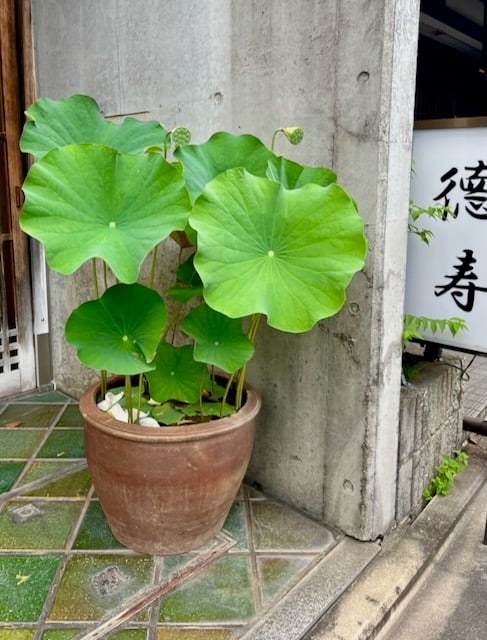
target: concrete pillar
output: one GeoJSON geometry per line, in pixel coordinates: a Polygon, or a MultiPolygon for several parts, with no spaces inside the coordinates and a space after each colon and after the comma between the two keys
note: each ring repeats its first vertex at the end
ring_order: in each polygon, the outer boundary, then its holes
{"type": "MultiPolygon", "coordinates": [[[[216,129],[255,133],[269,143],[275,127],[300,124],[306,130],[302,146],[292,150],[281,141],[278,151],[289,153],[298,161],[333,166],[341,184],[352,193],[366,222],[369,250],[366,268],[352,280],[346,305],[337,317],[321,322],[309,335],[291,336],[264,330],[259,337],[259,352],[251,367],[250,379],[263,394],[265,408],[259,422],[255,452],[248,475],[269,492],[360,539],[373,539],[393,522],[396,483],[401,339],[411,142],[419,0],[214,0],[85,0],[75,3],[65,0],[32,0],[39,93],[53,98],[81,91],[96,97],[108,114],[141,113],[141,117],[159,119],[167,126],[188,125],[195,141],[203,141],[216,129]]],[[[67,312],[65,279],[51,277],[51,312],[56,332],[53,338],[54,367],[59,385],[78,388],[86,377],[63,342],[59,328],[67,312]]],[[[75,295],[85,296],[82,284],[75,295]]]]}

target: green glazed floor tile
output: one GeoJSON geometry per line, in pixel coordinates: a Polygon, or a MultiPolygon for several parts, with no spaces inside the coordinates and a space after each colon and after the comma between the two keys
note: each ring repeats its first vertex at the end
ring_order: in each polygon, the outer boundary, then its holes
{"type": "Polygon", "coordinates": [[[65,497],[67,498],[86,497],[91,487],[91,477],[88,470],[81,470],[46,485],[41,488],[29,492],[25,495],[33,496],[52,497],[65,497]]]}
{"type": "Polygon", "coordinates": [[[231,640],[233,637],[233,632],[228,629],[195,628],[191,629],[173,628],[159,628],[157,631],[157,640],[231,640]]]}
{"type": "Polygon", "coordinates": [[[74,637],[79,633],[79,629],[77,630],[72,629],[68,630],[62,630],[56,629],[58,630],[47,630],[42,634],[42,640],[70,640],[74,637]]]}
{"type": "Polygon", "coordinates": [[[80,528],[79,532],[73,547],[75,549],[109,549],[124,548],[122,544],[113,536],[99,502],[97,501],[92,501],[89,506],[80,528]]]}
{"type": "Polygon", "coordinates": [[[257,550],[275,549],[284,550],[315,550],[322,551],[334,544],[334,539],[330,531],[325,527],[286,507],[275,503],[257,502],[251,502],[251,508],[254,537],[254,545],[257,550]]]}
{"type": "Polygon", "coordinates": [[[45,434],[47,430],[35,429],[0,428],[0,457],[5,458],[29,458],[37,448],[45,434]]]}
{"type": "Polygon", "coordinates": [[[48,617],[50,621],[63,620],[75,621],[80,620],[96,620],[114,608],[122,605],[124,601],[134,596],[139,590],[152,584],[152,577],[153,569],[152,558],[145,556],[105,555],[84,555],[72,557],[68,563],[48,617]]]}
{"type": "Polygon", "coordinates": [[[0,640],[32,640],[35,634],[35,630],[25,629],[0,629],[0,640]]]}
{"type": "Polygon", "coordinates": [[[224,525],[225,530],[239,542],[232,549],[232,551],[247,551],[249,547],[248,542],[246,510],[244,502],[235,501],[228,515],[224,525]]]}
{"type": "MultiPolygon", "coordinates": [[[[141,629],[127,629],[118,632],[110,636],[110,640],[145,640],[146,636],[146,631],[141,629]]],[[[45,631],[42,637],[42,640],[70,640],[78,634],[80,630],[58,630],[49,630],[45,631]]],[[[1,629],[0,632],[0,640],[2,640],[1,635],[1,629]]]]}
{"type": "Polygon", "coordinates": [[[33,500],[32,502],[24,501],[11,501],[0,514],[0,549],[63,549],[73,528],[79,517],[82,507],[82,502],[65,502],[33,500]]]}
{"type": "Polygon", "coordinates": [[[21,555],[0,556],[0,621],[5,622],[33,622],[37,621],[41,612],[59,563],[59,557],[52,555],[35,556],[21,555]]]}
{"type": "Polygon", "coordinates": [[[291,582],[296,580],[313,558],[294,557],[280,558],[269,558],[257,557],[257,563],[259,578],[259,584],[264,605],[268,605],[279,594],[289,587],[291,582]]]}
{"type": "Polygon", "coordinates": [[[68,405],[67,407],[56,424],[57,426],[78,427],[83,427],[84,423],[83,419],[79,410],[78,405],[72,404],[74,405],[68,405]]]}
{"type": "Polygon", "coordinates": [[[24,467],[24,462],[0,462],[0,494],[10,490],[13,485],[21,473],[24,467]]]}
{"type": "Polygon", "coordinates": [[[250,583],[248,560],[243,557],[230,556],[222,558],[211,565],[189,583],[170,595],[160,605],[159,622],[183,622],[188,623],[203,622],[235,622],[247,620],[254,615],[254,607],[250,583]]]}
{"type": "Polygon", "coordinates": [[[55,461],[36,461],[32,463],[25,474],[22,479],[22,485],[46,478],[51,475],[59,472],[66,471],[73,467],[73,464],[77,464],[77,462],[57,460],[55,461]]]}
{"type": "Polygon", "coordinates": [[[22,403],[26,402],[45,403],[57,403],[62,404],[70,400],[68,397],[62,393],[57,391],[49,391],[51,392],[37,393],[33,394],[29,396],[22,397],[22,403]]]}
{"type": "Polygon", "coordinates": [[[39,458],[77,458],[84,457],[83,429],[56,429],[55,428],[50,435],[41,449],[38,455],[39,458]]]}
{"type": "Polygon", "coordinates": [[[0,416],[0,427],[4,427],[14,423],[20,423],[19,427],[50,427],[61,410],[61,405],[25,404],[13,404],[7,406],[0,416]]]}

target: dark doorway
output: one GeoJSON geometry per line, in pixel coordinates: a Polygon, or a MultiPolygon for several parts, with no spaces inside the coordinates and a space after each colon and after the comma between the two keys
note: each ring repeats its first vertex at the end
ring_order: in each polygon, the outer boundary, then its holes
{"type": "Polygon", "coordinates": [[[487,117],[487,39],[484,0],[421,0],[420,29],[418,49],[415,120],[434,119],[487,117]]]}

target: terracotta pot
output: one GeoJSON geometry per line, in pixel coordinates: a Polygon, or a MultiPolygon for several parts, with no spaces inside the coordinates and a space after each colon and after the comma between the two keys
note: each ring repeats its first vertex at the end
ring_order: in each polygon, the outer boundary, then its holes
{"type": "Polygon", "coordinates": [[[154,554],[175,554],[194,549],[208,542],[222,527],[243,479],[252,452],[255,418],[260,408],[260,397],[253,389],[247,388],[246,401],[243,407],[232,416],[195,425],[156,428],[124,423],[109,416],[95,407],[100,385],[95,385],[86,390],[80,401],[80,410],[85,422],[85,445],[87,461],[96,493],[114,535],[124,545],[136,551],[154,554]]]}

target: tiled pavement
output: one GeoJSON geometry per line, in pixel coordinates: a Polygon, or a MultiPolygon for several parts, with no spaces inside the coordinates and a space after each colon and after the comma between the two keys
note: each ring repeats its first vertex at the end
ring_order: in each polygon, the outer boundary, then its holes
{"type": "Polygon", "coordinates": [[[329,571],[338,571],[339,581],[330,583],[330,597],[350,582],[377,551],[377,545],[361,545],[345,540],[318,523],[244,485],[220,535],[206,548],[180,556],[154,557],[131,552],[113,538],[92,488],[84,457],[82,420],[76,403],[59,392],[50,392],[0,401],[0,640],[58,640],[113,637],[119,640],[227,640],[244,636],[248,638],[270,637],[266,628],[277,628],[274,619],[286,624],[286,638],[298,638],[321,612],[323,603],[316,603],[305,594],[316,579],[330,580],[329,571]],[[336,549],[352,545],[344,567],[336,549]],[[183,575],[186,566],[189,579],[179,587],[169,579],[183,575]],[[300,614],[296,617],[293,606],[284,605],[300,601],[300,614]]]}
{"type": "MultiPolygon", "coordinates": [[[[376,555],[380,547],[374,543],[359,543],[343,537],[299,513],[244,485],[222,531],[208,547],[180,556],[146,556],[129,551],[113,538],[92,488],[84,457],[82,421],[75,401],[56,391],[0,400],[0,640],[93,640],[108,637],[127,640],[300,640],[313,623],[376,555]]],[[[479,416],[487,403],[487,358],[477,358],[469,369],[470,378],[465,384],[465,400],[469,415],[479,416]]]]}
{"type": "Polygon", "coordinates": [[[466,370],[463,401],[464,403],[465,415],[483,420],[487,414],[487,357],[483,356],[473,356],[470,354],[463,354],[466,370]]]}

